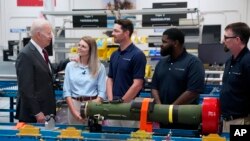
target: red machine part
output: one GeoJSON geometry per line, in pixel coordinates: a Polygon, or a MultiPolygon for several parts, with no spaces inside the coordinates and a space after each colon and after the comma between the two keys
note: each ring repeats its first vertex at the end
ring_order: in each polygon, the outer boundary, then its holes
{"type": "Polygon", "coordinates": [[[220,106],[219,99],[217,98],[204,98],[202,106],[202,133],[204,134],[217,133],[219,132],[220,114],[220,106]]]}

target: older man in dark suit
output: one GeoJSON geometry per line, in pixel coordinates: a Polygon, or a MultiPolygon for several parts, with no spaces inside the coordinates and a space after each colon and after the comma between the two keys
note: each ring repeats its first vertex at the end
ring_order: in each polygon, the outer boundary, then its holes
{"type": "Polygon", "coordinates": [[[31,39],[27,45],[21,50],[16,61],[16,69],[18,84],[18,96],[16,114],[16,118],[21,122],[28,122],[33,123],[37,122],[40,123],[44,123],[46,115],[55,114],[56,110],[56,103],[55,96],[53,88],[53,73],[56,73],[59,69],[51,64],[48,58],[48,55],[45,49],[50,43],[52,39],[52,28],[50,24],[47,20],[43,19],[35,19],[31,27],[31,39]]]}

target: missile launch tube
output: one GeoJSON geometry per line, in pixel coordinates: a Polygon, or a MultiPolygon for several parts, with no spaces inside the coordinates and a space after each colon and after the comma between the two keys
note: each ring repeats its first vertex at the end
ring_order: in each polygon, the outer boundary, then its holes
{"type": "MultiPolygon", "coordinates": [[[[194,126],[202,124],[202,131],[204,134],[213,133],[219,133],[220,113],[220,106],[218,98],[204,98],[202,105],[171,105],[155,104],[152,102],[149,104],[146,116],[148,122],[159,122],[167,124],[170,123],[176,124],[194,125],[194,126]]],[[[89,117],[102,116],[106,119],[123,120],[135,120],[139,121],[141,117],[141,102],[135,106],[136,102],[128,103],[97,103],[89,101],[81,104],[81,116],[84,118],[89,117]]]]}
{"type": "MultiPolygon", "coordinates": [[[[177,123],[189,125],[199,125],[201,122],[201,105],[169,105],[155,104],[153,109],[152,111],[148,113],[148,121],[161,122],[166,124],[171,123],[177,123]]],[[[131,107],[131,103],[115,103],[117,104],[106,103],[102,104],[93,102],[87,102],[84,109],[84,114],[82,111],[81,113],[84,117],[97,115],[98,114],[102,116],[106,119],[127,120],[140,120],[140,111],[133,110],[131,107]]]]}

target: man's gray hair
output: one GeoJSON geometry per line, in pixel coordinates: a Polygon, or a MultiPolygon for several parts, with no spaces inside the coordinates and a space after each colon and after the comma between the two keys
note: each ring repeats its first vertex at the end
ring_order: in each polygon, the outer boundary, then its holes
{"type": "Polygon", "coordinates": [[[32,24],[30,31],[31,36],[34,36],[36,32],[41,31],[43,29],[44,25],[50,25],[49,21],[45,20],[46,19],[38,18],[40,19],[35,19],[32,24]]]}

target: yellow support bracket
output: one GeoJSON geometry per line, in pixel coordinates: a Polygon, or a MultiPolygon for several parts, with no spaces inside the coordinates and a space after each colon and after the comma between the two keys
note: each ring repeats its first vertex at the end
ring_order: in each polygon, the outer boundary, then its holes
{"type": "Polygon", "coordinates": [[[83,137],[81,135],[81,130],[77,130],[77,129],[73,127],[69,127],[65,129],[64,128],[61,132],[61,135],[57,136],[57,138],[63,139],[61,138],[66,139],[83,139],[83,137]]]}
{"type": "Polygon", "coordinates": [[[70,49],[70,53],[77,54],[78,48],[76,47],[71,47],[70,49]]]}
{"type": "Polygon", "coordinates": [[[32,136],[37,137],[41,136],[40,132],[40,128],[30,125],[25,125],[25,126],[19,129],[19,133],[17,133],[17,136],[32,136]]]}
{"type": "Polygon", "coordinates": [[[222,137],[221,137],[217,134],[209,134],[208,136],[204,136],[202,137],[202,141],[226,141],[226,138],[222,137]]]}
{"type": "Polygon", "coordinates": [[[126,141],[152,141],[152,134],[154,133],[150,133],[143,130],[139,130],[135,132],[132,132],[130,136],[131,138],[126,141]]]}

